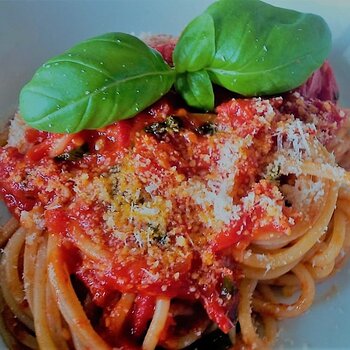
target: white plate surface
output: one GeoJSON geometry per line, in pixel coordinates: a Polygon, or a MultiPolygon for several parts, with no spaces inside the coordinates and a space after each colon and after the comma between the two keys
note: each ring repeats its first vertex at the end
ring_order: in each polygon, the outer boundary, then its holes
{"type": "MultiPolygon", "coordinates": [[[[138,34],[143,32],[150,33],[179,34],[181,30],[193,17],[202,12],[212,1],[208,0],[149,0],[81,1],[77,0],[67,1],[8,1],[0,0],[0,121],[7,120],[13,113],[17,105],[19,92],[24,83],[30,79],[37,67],[47,59],[63,51],[83,39],[111,31],[119,31],[138,34]]],[[[340,273],[319,287],[315,303],[310,311],[305,315],[296,319],[282,322],[279,340],[275,349],[350,349],[350,264],[346,265],[340,273]]],[[[333,48],[329,58],[335,70],[341,93],[341,105],[350,107],[350,0],[268,0],[271,4],[319,14],[325,18],[331,29],[333,36],[333,48]]],[[[6,215],[4,210],[0,210],[0,219],[6,215]]],[[[4,347],[0,339],[0,349],[4,347]]]]}

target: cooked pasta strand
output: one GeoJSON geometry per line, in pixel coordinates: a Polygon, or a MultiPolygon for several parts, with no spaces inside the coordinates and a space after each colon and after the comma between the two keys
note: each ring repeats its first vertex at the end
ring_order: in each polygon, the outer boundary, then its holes
{"type": "Polygon", "coordinates": [[[2,282],[1,284],[2,292],[7,304],[18,319],[26,325],[29,329],[34,330],[34,325],[30,309],[25,304],[25,299],[24,288],[19,276],[19,256],[24,245],[26,232],[24,228],[21,227],[15,232],[9,240],[4,250],[1,263],[1,278],[2,282]]]}
{"type": "Polygon", "coordinates": [[[154,315],[142,345],[142,350],[154,350],[158,343],[160,335],[166,323],[170,306],[170,299],[164,298],[159,298],[156,302],[155,310],[154,315]]]}
{"type": "Polygon", "coordinates": [[[46,295],[47,273],[47,242],[43,240],[40,244],[37,255],[35,266],[34,282],[35,286],[33,298],[33,313],[35,325],[35,331],[38,343],[41,348],[46,349],[51,349],[53,350],[58,349],[51,335],[46,314],[47,307],[46,302],[46,295]]]}
{"type": "Polygon", "coordinates": [[[104,350],[109,350],[110,348],[105,342],[105,341],[96,334],[83,310],[71,284],[68,272],[64,262],[60,256],[58,239],[53,235],[49,235],[48,254],[48,272],[49,278],[55,292],[59,307],[60,310],[67,323],[69,324],[71,331],[75,333],[80,343],[87,347],[104,350]]]}

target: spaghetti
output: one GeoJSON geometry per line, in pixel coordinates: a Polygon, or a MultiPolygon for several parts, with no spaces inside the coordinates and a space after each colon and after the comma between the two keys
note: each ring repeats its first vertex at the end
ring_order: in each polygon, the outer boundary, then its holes
{"type": "Polygon", "coordinates": [[[338,148],[335,152],[340,164],[348,150],[338,147],[334,136],[336,132],[345,137],[346,114],[330,100],[325,101],[295,92],[281,97],[244,99],[227,97],[217,106],[215,114],[199,115],[184,109],[176,95],[170,94],[134,118],[116,123],[102,129],[69,135],[53,134],[30,129],[16,116],[7,144],[0,152],[1,194],[14,217],[2,228],[0,242],[4,249],[1,260],[0,330],[6,344],[13,349],[112,349],[184,349],[217,329],[227,334],[234,348],[270,348],[277,336],[277,320],[298,316],[311,307],[315,293],[315,283],[330,276],[340,264],[350,245],[348,222],[350,218],[350,174],[338,166],[331,151],[338,148]],[[25,141],[15,138],[20,125],[25,141]],[[296,296],[293,302],[285,302],[292,295],[296,296]]]}

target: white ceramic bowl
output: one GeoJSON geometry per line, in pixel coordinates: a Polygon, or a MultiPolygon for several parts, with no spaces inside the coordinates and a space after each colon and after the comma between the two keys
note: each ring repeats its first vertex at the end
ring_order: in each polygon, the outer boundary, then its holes
{"type": "MultiPolygon", "coordinates": [[[[196,15],[202,12],[212,1],[208,0],[125,0],[107,1],[103,0],[39,1],[0,0],[0,121],[5,121],[13,114],[17,105],[19,92],[24,83],[30,79],[37,67],[49,58],[62,52],[81,40],[110,31],[119,31],[138,34],[143,32],[150,33],[179,34],[184,26],[196,15]]],[[[277,349],[350,349],[350,268],[349,264],[333,278],[319,286],[316,301],[310,312],[296,319],[282,322],[277,349]]],[[[350,0],[268,0],[271,4],[319,14],[327,20],[333,34],[333,49],[329,58],[334,68],[341,92],[340,103],[344,106],[350,107],[350,0]]],[[[6,214],[3,208],[0,215],[3,221],[6,214]]],[[[0,348],[5,347],[0,342],[0,348]]]]}

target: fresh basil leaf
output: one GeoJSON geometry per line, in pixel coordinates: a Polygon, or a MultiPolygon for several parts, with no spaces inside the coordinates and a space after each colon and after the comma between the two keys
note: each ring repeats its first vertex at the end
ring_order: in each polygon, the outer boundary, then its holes
{"type": "Polygon", "coordinates": [[[212,84],[209,77],[208,72],[204,71],[192,72],[184,73],[177,76],[175,84],[176,90],[180,92],[180,93],[187,103],[190,106],[208,111],[214,109],[214,94],[212,84]]]}
{"type": "Polygon", "coordinates": [[[328,26],[321,17],[311,14],[300,13],[296,11],[279,8],[256,0],[221,0],[209,7],[207,11],[214,19],[215,27],[220,29],[216,31],[217,48],[213,62],[208,69],[211,79],[216,83],[228,89],[244,95],[256,95],[273,94],[287,91],[301,85],[308,77],[316,69],[323,63],[330,50],[331,44],[331,36],[328,26]]]}
{"type": "Polygon", "coordinates": [[[173,61],[175,65],[175,68],[178,73],[197,71],[210,65],[215,53],[215,32],[214,23],[212,17],[205,13],[204,13],[193,20],[186,28],[180,36],[179,43],[175,48],[173,54],[173,61]]]}
{"type": "Polygon", "coordinates": [[[83,129],[96,129],[122,119],[132,117],[155,102],[164,94],[168,92],[174,82],[175,73],[164,61],[159,53],[149,47],[136,37],[121,33],[109,33],[85,41],[77,45],[63,54],[49,60],[37,71],[32,79],[22,90],[20,96],[20,113],[28,124],[37,129],[61,133],[68,133],[77,132],[83,129]]]}
{"type": "MultiPolygon", "coordinates": [[[[319,16],[276,7],[257,0],[219,0],[210,6],[204,13],[212,17],[215,29],[215,54],[210,64],[205,67],[198,63],[198,71],[206,70],[214,83],[246,96],[267,95],[284,92],[299,86],[324,62],[331,48],[331,33],[325,21],[319,16]]],[[[183,48],[181,37],[178,43],[178,52],[183,48]]],[[[190,32],[191,28],[184,29],[190,32]]],[[[202,41],[201,46],[206,46],[202,41]]],[[[179,52],[177,57],[182,57],[179,52]]],[[[195,66],[191,66],[192,72],[195,66]]]]}

